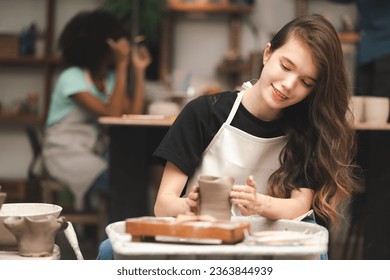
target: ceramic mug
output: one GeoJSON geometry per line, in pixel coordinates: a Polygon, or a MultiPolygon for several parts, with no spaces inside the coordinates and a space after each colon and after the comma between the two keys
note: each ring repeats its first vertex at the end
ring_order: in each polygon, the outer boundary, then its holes
{"type": "Polygon", "coordinates": [[[364,122],[364,101],[365,97],[363,96],[352,96],[350,100],[349,107],[351,112],[352,112],[354,123],[364,122]]]}
{"type": "Polygon", "coordinates": [[[388,119],[389,113],[389,99],[388,97],[366,96],[364,98],[364,105],[365,121],[368,123],[382,124],[386,124],[388,119]]]}
{"type": "Polygon", "coordinates": [[[231,211],[230,192],[232,187],[234,183],[234,178],[232,177],[199,176],[198,183],[200,194],[200,215],[209,215],[219,220],[231,220],[231,211]]]}

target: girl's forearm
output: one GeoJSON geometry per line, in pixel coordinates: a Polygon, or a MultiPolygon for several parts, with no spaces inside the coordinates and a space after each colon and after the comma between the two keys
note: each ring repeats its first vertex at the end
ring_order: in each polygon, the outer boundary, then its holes
{"type": "Polygon", "coordinates": [[[185,214],[185,213],[189,212],[189,208],[185,200],[185,198],[181,198],[173,196],[167,195],[161,195],[157,200],[155,205],[154,208],[154,212],[157,217],[176,217],[181,214],[185,214]]]}
{"type": "Polygon", "coordinates": [[[123,100],[126,96],[127,86],[127,63],[118,63],[116,67],[116,79],[114,87],[113,92],[108,103],[107,102],[107,107],[108,115],[118,116],[122,114],[123,114],[123,100]]]}
{"type": "Polygon", "coordinates": [[[310,205],[301,201],[298,199],[291,198],[287,199],[277,198],[266,195],[261,194],[257,194],[257,199],[256,197],[258,207],[257,212],[259,215],[272,220],[281,219],[294,219],[305,213],[310,210],[310,205]]]}
{"type": "Polygon", "coordinates": [[[135,81],[134,96],[132,101],[131,112],[131,113],[135,114],[139,114],[143,113],[144,105],[144,99],[145,79],[145,71],[143,70],[138,70],[138,68],[135,72],[135,81]]]}

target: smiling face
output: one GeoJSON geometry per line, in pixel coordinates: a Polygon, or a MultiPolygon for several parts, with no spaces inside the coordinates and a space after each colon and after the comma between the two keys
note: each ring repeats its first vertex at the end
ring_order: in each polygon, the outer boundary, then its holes
{"type": "Polygon", "coordinates": [[[280,47],[271,53],[271,44],[268,43],[263,56],[263,62],[264,66],[259,80],[254,89],[258,99],[255,103],[261,104],[261,108],[257,108],[256,111],[268,112],[268,117],[263,115],[263,119],[274,119],[281,116],[281,110],[297,103],[307,97],[316,85],[317,73],[318,71],[315,65],[312,54],[306,45],[302,44],[298,37],[292,36],[280,47]]]}

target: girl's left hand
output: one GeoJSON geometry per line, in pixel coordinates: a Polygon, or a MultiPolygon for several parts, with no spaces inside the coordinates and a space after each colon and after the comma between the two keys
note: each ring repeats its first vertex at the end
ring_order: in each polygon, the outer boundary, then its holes
{"type": "Polygon", "coordinates": [[[140,70],[144,70],[151,62],[152,61],[151,56],[147,48],[143,46],[138,46],[132,49],[132,62],[135,68],[140,70]]]}
{"type": "Polygon", "coordinates": [[[254,180],[253,181],[253,176],[249,176],[246,181],[246,185],[234,185],[230,193],[231,203],[237,206],[240,211],[242,215],[246,216],[251,215],[258,214],[259,204],[258,199],[258,195],[256,191],[256,184],[254,180]]]}

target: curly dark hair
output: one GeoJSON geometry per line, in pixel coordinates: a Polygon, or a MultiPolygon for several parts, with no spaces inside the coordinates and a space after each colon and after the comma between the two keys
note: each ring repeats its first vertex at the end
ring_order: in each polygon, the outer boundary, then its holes
{"type": "Polygon", "coordinates": [[[77,66],[83,68],[87,68],[92,73],[96,73],[101,65],[109,59],[112,54],[112,52],[106,41],[109,38],[116,40],[122,37],[126,37],[126,33],[120,21],[112,14],[99,8],[98,10],[80,12],[71,19],[66,25],[59,38],[59,47],[62,52],[63,57],[67,66],[77,66]]]}
{"type": "Polygon", "coordinates": [[[350,121],[346,116],[348,112],[351,93],[340,41],[337,33],[332,24],[321,15],[312,15],[297,18],[285,25],[275,36],[271,42],[271,53],[282,46],[287,40],[293,36],[305,44],[311,52],[319,73],[316,85],[311,93],[301,102],[284,109],[285,118],[287,122],[286,129],[287,143],[280,158],[281,166],[270,178],[270,194],[279,197],[288,198],[292,190],[298,188],[294,184],[303,170],[307,181],[316,188],[312,206],[321,221],[326,222],[331,221],[336,222],[338,217],[342,216],[340,212],[340,202],[350,196],[357,181],[354,174],[356,149],[356,134],[350,121]]]}

